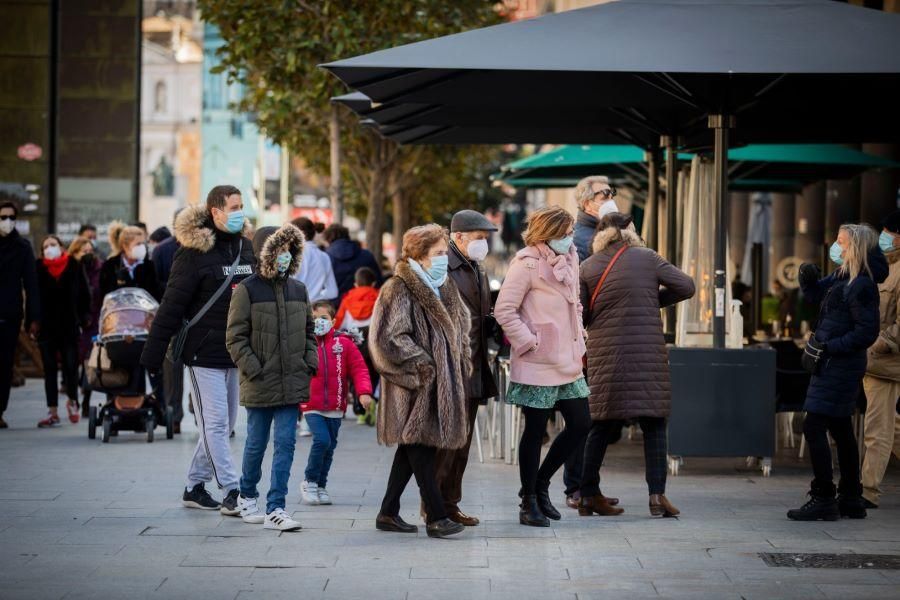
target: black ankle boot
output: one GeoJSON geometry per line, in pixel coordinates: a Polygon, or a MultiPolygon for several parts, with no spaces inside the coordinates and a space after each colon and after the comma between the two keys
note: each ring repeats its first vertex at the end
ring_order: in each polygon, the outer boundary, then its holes
{"type": "Polygon", "coordinates": [[[847,495],[841,494],[838,498],[838,503],[839,513],[841,517],[845,517],[853,519],[863,519],[867,517],[867,511],[862,497],[858,495],[847,495]]]}
{"type": "Polygon", "coordinates": [[[834,521],[839,520],[841,515],[838,507],[838,503],[833,496],[818,496],[810,491],[810,500],[799,509],[793,509],[788,511],[787,516],[789,519],[797,521],[815,521],[819,520],[830,521],[834,521]]]}
{"type": "Polygon", "coordinates": [[[549,521],[539,507],[535,495],[524,495],[522,499],[519,516],[520,524],[536,527],[550,527],[549,521]]]}
{"type": "Polygon", "coordinates": [[[538,481],[536,488],[536,498],[539,509],[547,518],[554,520],[561,520],[561,515],[551,502],[549,494],[549,482],[542,482],[538,481]]]}

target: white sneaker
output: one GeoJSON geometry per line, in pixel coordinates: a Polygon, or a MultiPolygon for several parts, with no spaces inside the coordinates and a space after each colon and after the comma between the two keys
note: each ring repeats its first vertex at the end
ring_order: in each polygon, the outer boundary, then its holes
{"type": "Polygon", "coordinates": [[[266,515],[264,524],[264,528],[281,531],[296,531],[302,528],[301,524],[290,517],[284,509],[279,508],[266,515]]]}
{"type": "Polygon", "coordinates": [[[311,431],[305,419],[300,422],[299,431],[300,429],[299,436],[302,437],[311,437],[312,435],[311,431]]]}
{"type": "Polygon", "coordinates": [[[320,504],[318,487],[316,483],[310,483],[304,480],[301,485],[301,495],[303,503],[310,505],[316,505],[320,504]]]}
{"type": "Polygon", "coordinates": [[[259,508],[257,498],[246,498],[242,496],[239,496],[238,505],[243,522],[250,524],[263,524],[265,520],[265,515],[259,508]]]}
{"type": "Polygon", "coordinates": [[[321,505],[331,505],[332,503],[330,496],[325,488],[319,487],[318,490],[318,503],[321,505]]]}

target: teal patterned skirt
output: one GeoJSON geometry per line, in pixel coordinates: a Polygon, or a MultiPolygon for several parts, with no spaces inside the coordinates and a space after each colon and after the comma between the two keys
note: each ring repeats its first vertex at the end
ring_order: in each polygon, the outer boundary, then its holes
{"type": "Polygon", "coordinates": [[[514,383],[510,383],[507,393],[506,399],[508,403],[525,407],[545,409],[553,408],[559,400],[589,397],[589,388],[583,376],[571,383],[557,386],[543,386],[514,383]]]}

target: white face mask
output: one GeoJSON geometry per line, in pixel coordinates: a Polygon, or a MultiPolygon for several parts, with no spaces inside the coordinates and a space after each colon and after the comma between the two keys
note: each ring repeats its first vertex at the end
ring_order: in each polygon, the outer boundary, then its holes
{"type": "Polygon", "coordinates": [[[48,259],[53,260],[58,259],[61,255],[61,248],[57,245],[53,245],[45,248],[44,251],[44,257],[48,259]]]}
{"type": "Polygon", "coordinates": [[[467,246],[467,254],[470,259],[477,262],[483,261],[488,256],[489,250],[487,240],[481,239],[470,241],[467,246]]]}
{"type": "Polygon", "coordinates": [[[0,221],[0,234],[7,235],[11,233],[15,227],[15,219],[4,219],[0,221]]]}
{"type": "Polygon", "coordinates": [[[130,250],[130,255],[132,259],[137,261],[141,261],[145,259],[147,254],[147,250],[146,245],[142,243],[135,246],[130,250]]]}

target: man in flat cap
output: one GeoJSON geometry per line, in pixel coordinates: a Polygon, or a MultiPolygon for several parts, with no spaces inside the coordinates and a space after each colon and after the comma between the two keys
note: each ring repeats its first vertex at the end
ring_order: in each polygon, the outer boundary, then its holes
{"type": "Polygon", "coordinates": [[[865,416],[864,442],[866,449],[861,472],[863,501],[867,509],[878,508],[882,491],[880,486],[892,453],[900,460],[900,417],[897,413],[897,400],[900,395],[900,211],[894,211],[883,220],[879,244],[889,264],[889,274],[886,280],[878,285],[880,294],[880,333],[878,339],[869,350],[867,370],[863,383],[867,400],[867,408],[865,416]]]}
{"type": "Polygon", "coordinates": [[[451,222],[451,238],[449,260],[449,274],[458,288],[461,296],[471,315],[470,343],[472,370],[467,389],[469,422],[467,443],[458,450],[438,450],[436,461],[437,480],[446,506],[448,518],[467,527],[479,525],[479,519],[465,514],[458,507],[462,494],[462,481],[468,458],[478,407],[497,394],[497,387],[489,364],[487,339],[492,321],[491,295],[488,280],[481,263],[489,252],[488,238],[498,229],[481,213],[471,210],[463,210],[454,215],[451,222]]]}

